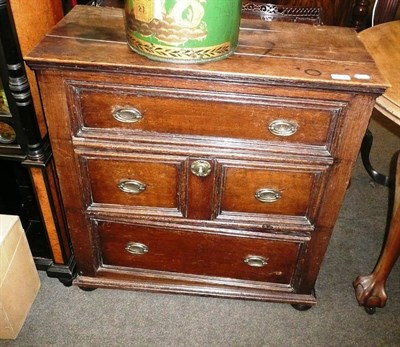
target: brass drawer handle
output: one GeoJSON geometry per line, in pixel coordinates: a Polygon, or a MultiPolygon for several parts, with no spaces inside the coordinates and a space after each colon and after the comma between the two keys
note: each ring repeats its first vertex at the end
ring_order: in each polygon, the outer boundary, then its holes
{"type": "Polygon", "coordinates": [[[263,188],[258,190],[257,190],[255,194],[255,198],[259,201],[263,203],[272,203],[278,201],[280,198],[281,200],[281,194],[278,190],[267,188],[263,188]]]}
{"type": "Polygon", "coordinates": [[[139,181],[133,180],[123,180],[118,184],[118,188],[122,191],[126,193],[133,194],[139,194],[143,192],[146,188],[146,185],[143,183],[139,181]]]}
{"type": "Polygon", "coordinates": [[[274,135],[283,137],[287,137],[290,136],[294,134],[298,131],[299,125],[294,122],[281,119],[279,119],[271,122],[268,127],[269,131],[274,135]]]}
{"type": "Polygon", "coordinates": [[[118,109],[113,111],[113,117],[118,121],[124,123],[135,123],[141,120],[143,117],[142,113],[137,109],[135,108],[132,108],[128,109],[118,109]]]}
{"type": "Polygon", "coordinates": [[[267,265],[268,263],[268,259],[261,256],[252,255],[248,255],[244,260],[245,261],[243,262],[252,267],[263,267],[267,265]]]}
{"type": "Polygon", "coordinates": [[[130,253],[134,255],[142,255],[148,253],[149,250],[147,246],[144,244],[136,242],[130,242],[126,244],[125,250],[130,253]]]}
{"type": "Polygon", "coordinates": [[[198,161],[194,161],[191,166],[191,172],[195,175],[199,177],[204,177],[208,176],[211,172],[211,167],[210,163],[204,160],[196,160],[198,161]]]}

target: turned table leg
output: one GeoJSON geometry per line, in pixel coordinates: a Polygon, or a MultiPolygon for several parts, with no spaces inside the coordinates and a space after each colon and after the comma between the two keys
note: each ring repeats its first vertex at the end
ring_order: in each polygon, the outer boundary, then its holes
{"type": "Polygon", "coordinates": [[[393,211],[388,233],[388,236],[380,257],[372,273],[366,276],[360,276],[352,283],[355,289],[357,301],[366,308],[369,312],[373,313],[373,310],[377,307],[381,308],[385,306],[387,299],[387,295],[385,291],[385,284],[390,272],[400,253],[400,154],[397,159],[396,174],[395,193],[393,211]]]}

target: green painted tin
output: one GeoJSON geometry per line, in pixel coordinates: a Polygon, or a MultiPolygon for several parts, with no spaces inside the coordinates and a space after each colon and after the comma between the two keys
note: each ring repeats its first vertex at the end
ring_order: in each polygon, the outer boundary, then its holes
{"type": "Polygon", "coordinates": [[[202,63],[222,59],[232,54],[236,49],[238,42],[241,8],[241,0],[125,0],[125,12],[127,39],[128,44],[132,50],[153,60],[181,63],[202,63]]]}

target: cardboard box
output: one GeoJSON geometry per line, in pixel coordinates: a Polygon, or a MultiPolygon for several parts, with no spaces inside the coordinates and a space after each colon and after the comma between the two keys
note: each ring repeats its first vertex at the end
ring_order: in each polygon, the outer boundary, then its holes
{"type": "Polygon", "coordinates": [[[0,215],[0,339],[14,339],[18,336],[40,287],[40,281],[26,237],[18,216],[0,215]]]}

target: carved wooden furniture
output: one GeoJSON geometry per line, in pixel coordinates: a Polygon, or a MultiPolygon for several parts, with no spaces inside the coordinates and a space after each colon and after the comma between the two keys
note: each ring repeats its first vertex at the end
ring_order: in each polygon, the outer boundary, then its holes
{"type": "MultiPolygon", "coordinates": [[[[337,0],[274,0],[267,1],[263,0],[254,0],[250,1],[244,0],[244,5],[247,6],[246,3],[252,4],[264,4],[264,8],[260,8],[263,13],[263,17],[269,17],[273,20],[279,19],[286,15],[286,17],[293,18],[297,17],[296,21],[305,21],[315,23],[319,17],[322,23],[326,25],[346,26],[350,26],[360,30],[370,26],[371,12],[375,1],[365,0],[353,0],[349,1],[337,0]]],[[[378,24],[393,20],[399,5],[399,0],[379,0],[379,6],[377,6],[374,15],[374,23],[378,24]]]]}
{"type": "MultiPolygon", "coordinates": [[[[376,101],[376,109],[393,122],[400,126],[400,73],[399,69],[400,59],[400,21],[395,21],[375,26],[362,32],[358,35],[374,58],[382,73],[391,82],[391,87],[381,96],[376,101]]],[[[385,289],[385,284],[387,279],[394,264],[400,253],[400,170],[400,159],[398,159],[397,166],[395,184],[395,198],[391,220],[388,231],[388,235],[381,255],[375,268],[371,274],[367,276],[361,276],[356,279],[353,284],[356,291],[356,296],[359,304],[366,307],[368,312],[373,313],[376,307],[384,307],[387,300],[387,295],[385,289]]]]}
{"type": "Polygon", "coordinates": [[[77,6],[59,24],[25,59],[37,74],[65,210],[79,273],[74,283],[83,288],[107,287],[287,302],[303,310],[315,303],[314,286],[369,118],[376,97],[387,87],[374,63],[352,29],[252,20],[243,20],[238,50],[232,57],[214,63],[193,65],[169,64],[151,61],[130,51],[126,44],[122,10],[116,8],[77,6]]]}
{"type": "Polygon", "coordinates": [[[323,24],[323,10],[319,7],[298,7],[279,5],[269,3],[245,2],[242,5],[242,18],[257,18],[268,21],[287,21],[300,23],[317,24],[323,24]]]}
{"type": "MultiPolygon", "coordinates": [[[[319,24],[354,27],[358,29],[364,28],[367,24],[367,19],[370,12],[370,0],[352,0],[350,1],[340,0],[272,0],[268,1],[264,0],[243,0],[243,13],[244,17],[252,17],[256,16],[266,20],[275,20],[290,21],[313,24],[319,24]]],[[[94,0],[89,3],[98,6],[123,7],[123,0],[94,0]]],[[[77,3],[86,3],[83,0],[77,3]]]]}
{"type": "MultiPolygon", "coordinates": [[[[272,0],[268,1],[262,0],[252,0],[253,3],[263,3],[269,7],[266,11],[271,13],[273,17],[279,17],[286,12],[289,12],[289,16],[299,15],[299,20],[309,17],[320,17],[323,24],[327,25],[342,26],[350,26],[359,29],[365,27],[369,12],[370,2],[367,0],[352,0],[348,1],[338,0],[272,0]]],[[[244,0],[244,4],[246,4],[247,0],[244,0]]]]}
{"type": "Polygon", "coordinates": [[[60,16],[53,1],[43,1],[36,3],[17,0],[8,1],[0,0],[0,55],[2,98],[7,104],[0,115],[0,212],[19,215],[24,226],[38,268],[46,271],[51,276],[59,277],[64,283],[71,283],[73,275],[74,263],[66,230],[63,212],[59,197],[58,185],[54,169],[52,156],[43,117],[40,113],[41,107],[38,93],[31,90],[30,83],[35,86],[34,73],[29,74],[25,68],[21,53],[35,45],[49,28],[56,23],[60,16]],[[36,101],[36,111],[34,106],[36,101]]]}

